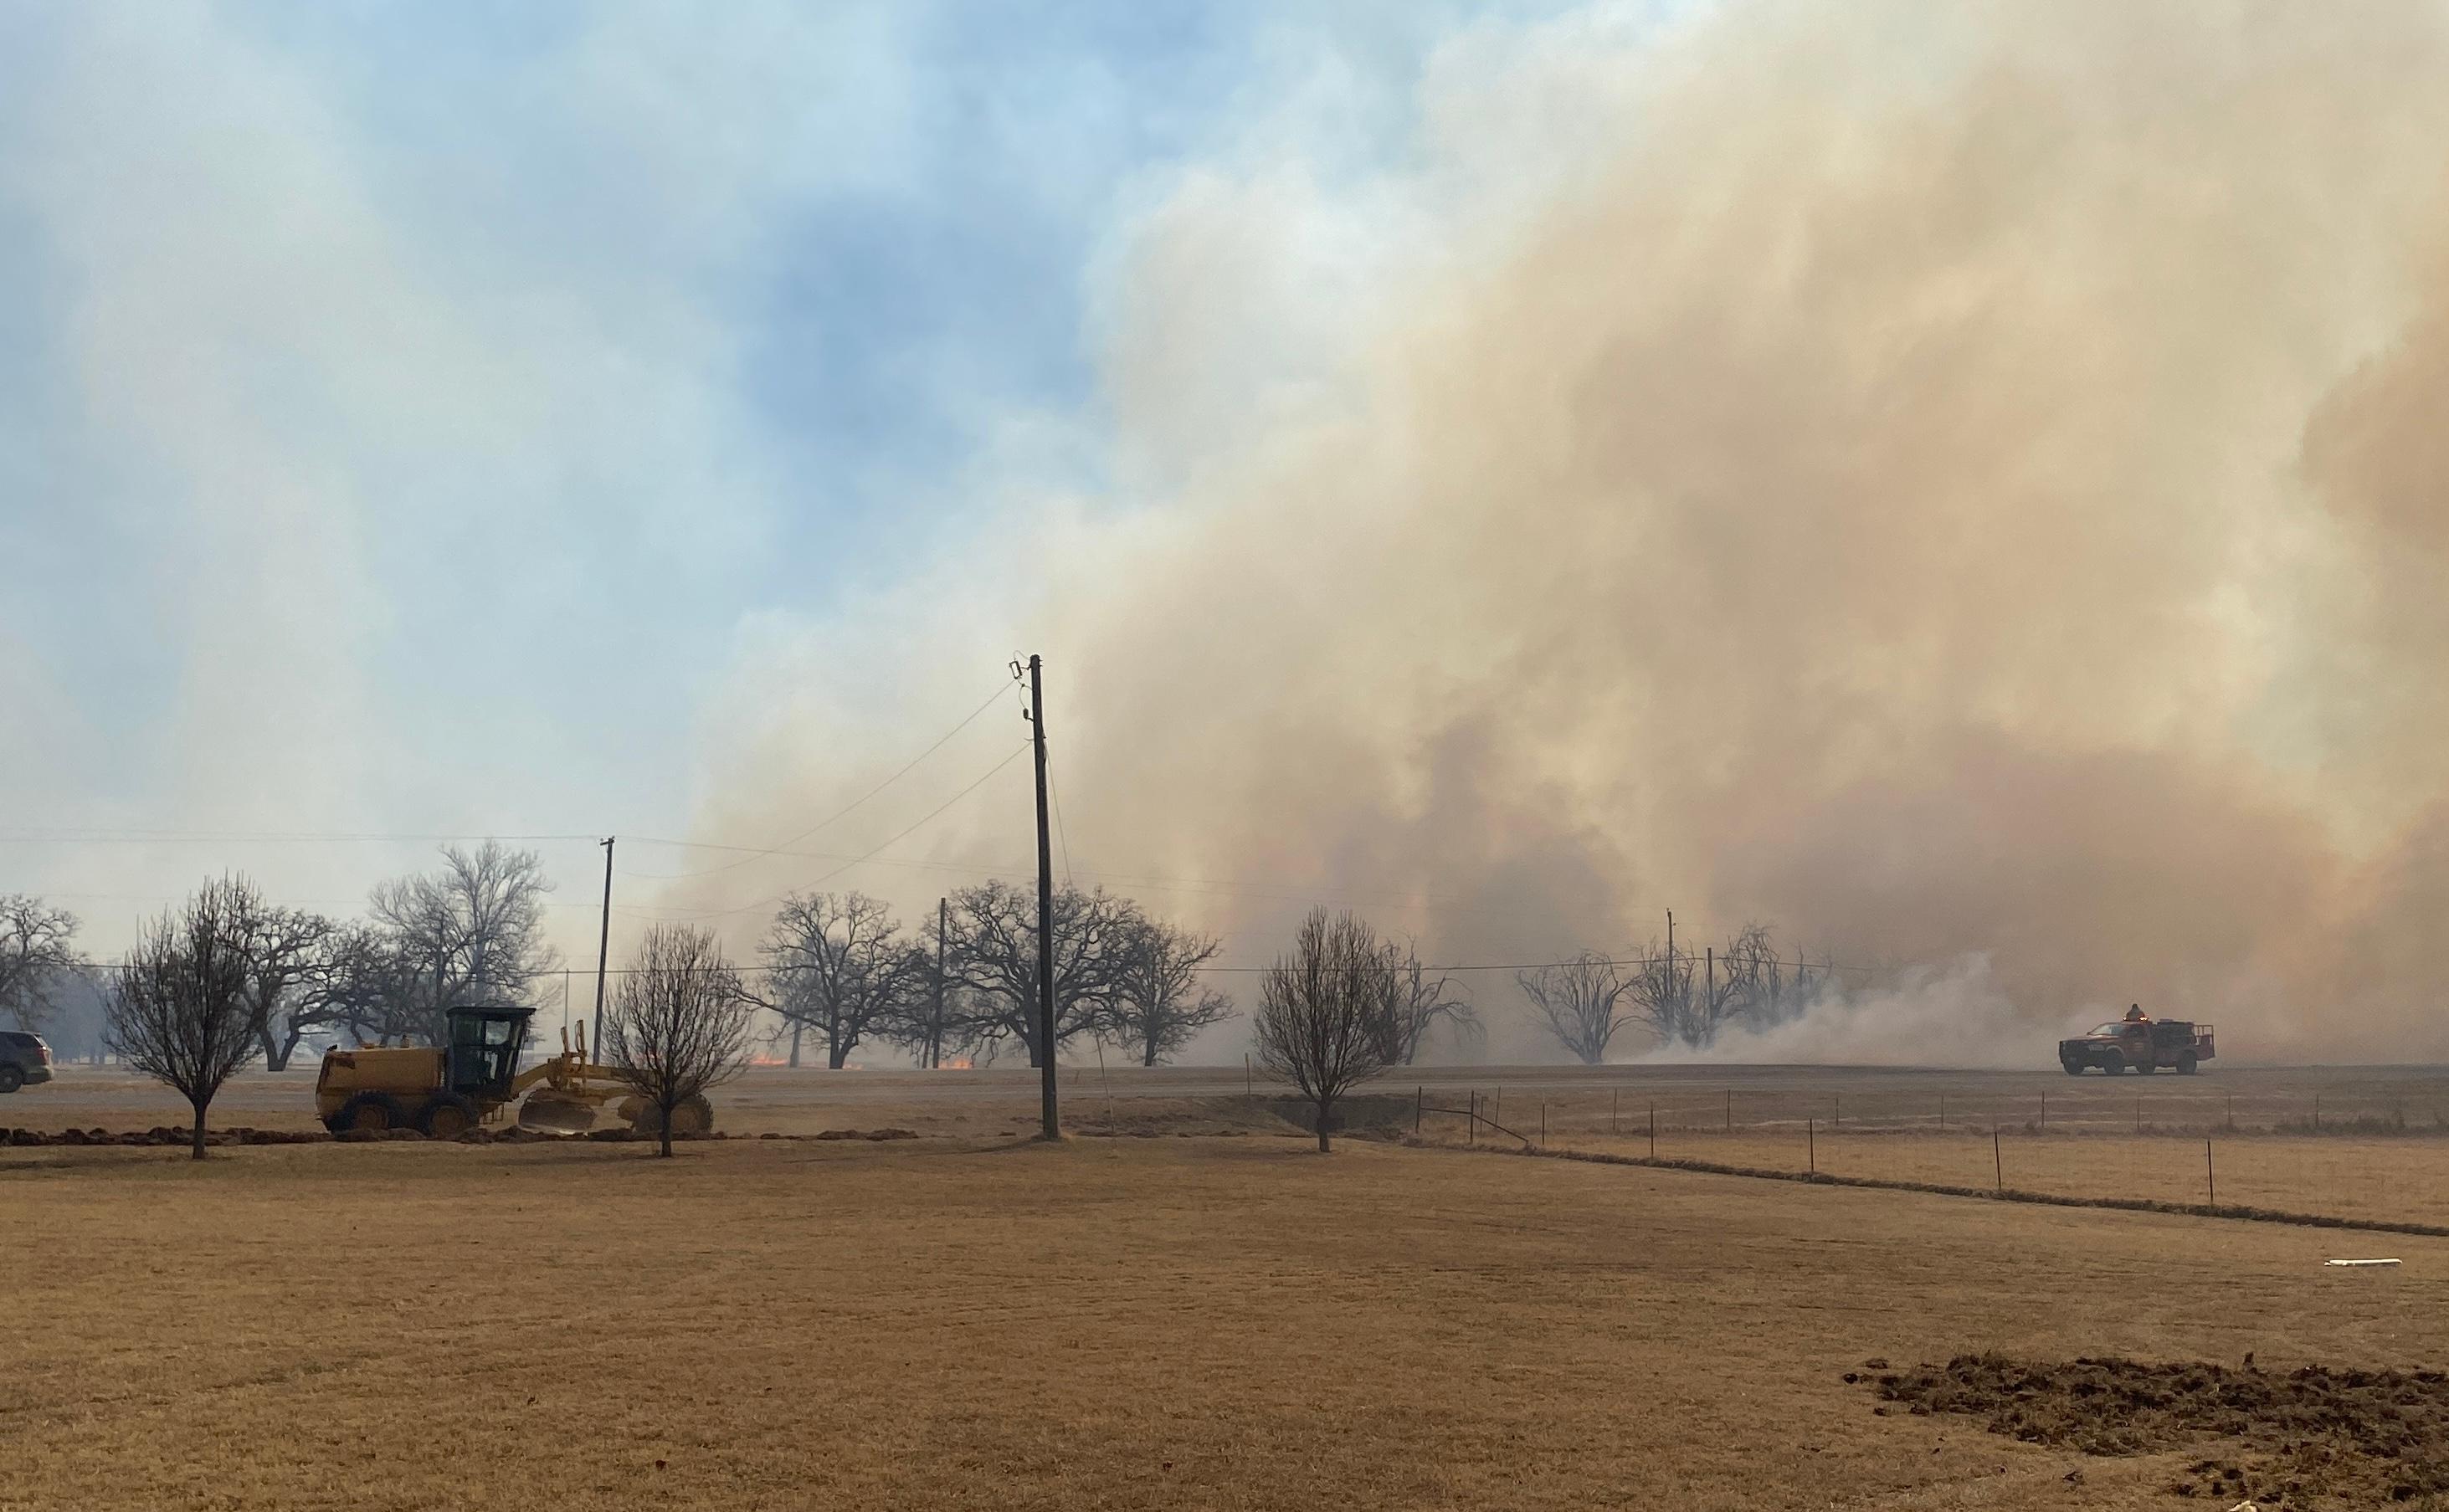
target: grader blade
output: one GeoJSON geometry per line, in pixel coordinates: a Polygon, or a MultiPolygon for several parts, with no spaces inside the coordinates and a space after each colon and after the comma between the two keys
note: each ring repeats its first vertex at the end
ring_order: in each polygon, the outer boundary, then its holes
{"type": "Polygon", "coordinates": [[[517,1120],[520,1127],[537,1132],[555,1134],[580,1134],[591,1129],[596,1120],[596,1108],[586,1100],[556,1094],[548,1088],[531,1093],[520,1106],[517,1120]]]}

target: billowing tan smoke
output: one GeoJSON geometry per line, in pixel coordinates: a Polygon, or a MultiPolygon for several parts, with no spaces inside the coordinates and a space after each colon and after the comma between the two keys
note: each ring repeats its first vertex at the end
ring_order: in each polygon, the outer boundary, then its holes
{"type": "MultiPolygon", "coordinates": [[[[1982,988],[2036,1024],[2131,1000],[2220,1021],[2228,1054],[2438,1055],[2449,1049],[2427,933],[2449,907],[2449,24],[2433,5],[1728,6],[1663,42],[1594,59],[1561,27],[1474,76],[1475,38],[1444,59],[1425,108],[1436,151],[1546,132],[1535,204],[1454,173],[1417,257],[1398,261],[1324,379],[1198,423],[1200,353],[1167,346],[1174,328],[1221,340],[1198,215],[1156,216],[1124,268],[1112,375],[1126,449],[1159,449],[1164,493],[1108,523],[1048,527],[1052,590],[1019,621],[1054,667],[1070,848],[1109,873],[1243,880],[1148,899],[1230,934],[1235,960],[1270,957],[1308,895],[1348,900],[1446,960],[1510,961],[1647,941],[1670,907],[1710,937],[1758,916],[1819,955],[1903,968],[1987,958],[1982,988]],[[1542,88],[1569,52],[1575,89],[1542,88]]],[[[724,833],[768,833],[823,802],[780,776],[814,756],[784,719],[708,811],[724,833]]],[[[1494,973],[1475,980],[1500,1021],[1514,994],[1494,973]]],[[[986,661],[961,634],[923,650],[986,661]]]]}

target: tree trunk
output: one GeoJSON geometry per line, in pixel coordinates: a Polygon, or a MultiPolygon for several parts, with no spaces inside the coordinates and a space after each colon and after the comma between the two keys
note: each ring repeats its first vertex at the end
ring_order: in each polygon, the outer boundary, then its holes
{"type": "Polygon", "coordinates": [[[799,1068],[800,1064],[800,1057],[802,1025],[795,1020],[792,1024],[788,1064],[790,1068],[799,1068]]]}
{"type": "Polygon", "coordinates": [[[202,1160],[206,1159],[205,1120],[207,1104],[204,1101],[191,1100],[193,1118],[191,1136],[191,1159],[202,1160]]]}
{"type": "Polygon", "coordinates": [[[677,1103],[663,1105],[661,1123],[659,1158],[667,1158],[673,1156],[673,1140],[672,1126],[677,1103]]]}
{"type": "Polygon", "coordinates": [[[838,1036],[829,1050],[829,1069],[842,1070],[851,1046],[843,1043],[838,1036]]]}
{"type": "Polygon", "coordinates": [[[1330,1126],[1331,1101],[1322,1099],[1318,1102],[1317,1115],[1317,1135],[1319,1151],[1322,1154],[1329,1153],[1331,1149],[1329,1130],[1330,1126]]]}

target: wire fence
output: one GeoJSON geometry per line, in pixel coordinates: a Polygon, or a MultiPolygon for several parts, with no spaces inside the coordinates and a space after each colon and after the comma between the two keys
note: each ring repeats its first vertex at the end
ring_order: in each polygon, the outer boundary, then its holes
{"type": "Polygon", "coordinates": [[[1790,1174],[2032,1193],[2057,1197],[2245,1206],[2358,1220],[2449,1224],[2449,1122],[2380,1088],[2328,1094],[2317,1115],[2311,1098],[2257,1093],[2250,1107],[2233,1107],[2227,1093],[2197,1091],[2137,1097],[2130,1081],[2117,1095],[2090,1090],[2071,1096],[1894,1092],[1859,1095],[1684,1088],[1662,1095],[1609,1088],[1557,1093],[1420,1087],[1415,1093],[1412,1127],[1421,1139],[1465,1145],[1512,1142],[1559,1152],[1699,1162],[1790,1174]]]}

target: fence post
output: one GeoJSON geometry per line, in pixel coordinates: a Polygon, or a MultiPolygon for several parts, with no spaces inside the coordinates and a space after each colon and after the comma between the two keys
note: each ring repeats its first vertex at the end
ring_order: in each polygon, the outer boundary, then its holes
{"type": "Polygon", "coordinates": [[[1475,1088],[1470,1093],[1470,1101],[1468,1117],[1468,1128],[1467,1144],[1475,1144],[1476,1124],[1478,1120],[1476,1110],[1476,1094],[1475,1088]]]}
{"type": "Polygon", "coordinates": [[[1610,1110],[1610,1136],[1617,1135],[1620,1131],[1618,1125],[1618,1109],[1620,1101],[1620,1088],[1611,1090],[1610,1110]]]}
{"type": "Polygon", "coordinates": [[[2209,1195],[2209,1205],[2216,1207],[2215,1172],[2213,1168],[2212,1140],[2206,1139],[2206,1166],[2207,1183],[2209,1195]]]}
{"type": "Polygon", "coordinates": [[[1833,1094],[1835,1101],[1835,1126],[1842,1130],[1842,1093],[1833,1094]]]}
{"type": "Polygon", "coordinates": [[[1994,1172],[1997,1193],[2003,1196],[2003,1161],[2000,1145],[1998,1129],[1994,1125],[1994,1172]]]}
{"type": "Polygon", "coordinates": [[[1807,1118],[1806,1134],[1807,1172],[1816,1176],[1816,1119],[1807,1118]]]}
{"type": "Polygon", "coordinates": [[[1656,1159],[1656,1129],[1655,1107],[1653,1102],[1649,1109],[1649,1151],[1650,1158],[1656,1159]]]}
{"type": "Polygon", "coordinates": [[[1420,1084],[1416,1093],[1416,1110],[1415,1130],[1416,1136],[1419,1134],[1421,1129],[1425,1092],[1424,1084],[1420,1084]]]}
{"type": "Polygon", "coordinates": [[[1938,1094],[1938,1127],[1943,1132],[1946,1128],[1946,1112],[1944,1092],[1938,1094]]]}
{"type": "Polygon", "coordinates": [[[1543,1100],[1541,1103],[1541,1123],[1540,1145],[1544,1149],[1548,1142],[1548,1103],[1543,1100]]]}
{"type": "Polygon", "coordinates": [[[1492,1094],[1492,1112],[1489,1119],[1493,1125],[1501,1126],[1501,1086],[1492,1094]]]}
{"type": "Polygon", "coordinates": [[[1731,1134],[1731,1087],[1726,1089],[1725,1098],[1725,1129],[1726,1133],[1731,1134]]]}
{"type": "Polygon", "coordinates": [[[2038,1132],[2046,1133],[2046,1092],[2039,1094],[2039,1114],[2038,1132]]]}

